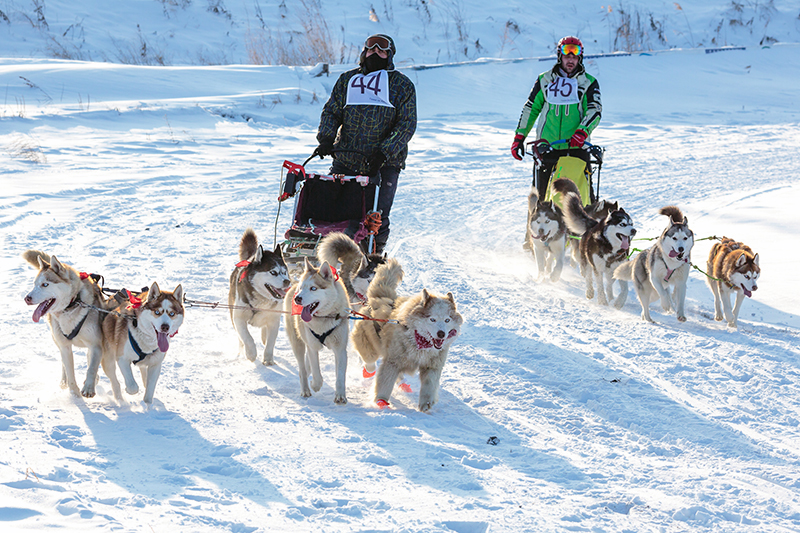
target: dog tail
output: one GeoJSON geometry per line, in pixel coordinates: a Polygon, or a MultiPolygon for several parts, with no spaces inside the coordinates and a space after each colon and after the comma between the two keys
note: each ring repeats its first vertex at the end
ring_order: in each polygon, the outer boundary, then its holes
{"type": "Polygon", "coordinates": [[[632,281],[633,277],[634,261],[629,260],[620,265],[614,270],[613,274],[613,278],[615,279],[627,281],[632,281]]]}
{"type": "Polygon", "coordinates": [[[666,206],[659,209],[659,214],[667,216],[671,219],[673,224],[684,224],[685,218],[680,209],[676,206],[666,206]]]}
{"type": "Polygon", "coordinates": [[[335,265],[340,264],[340,276],[345,285],[349,297],[353,296],[355,291],[352,286],[351,278],[358,270],[365,258],[357,244],[346,234],[339,232],[334,232],[325,236],[320,243],[317,252],[317,257],[320,263],[326,262],[330,265],[335,265]]]}
{"type": "Polygon", "coordinates": [[[37,268],[39,268],[39,259],[41,258],[44,263],[50,263],[51,259],[49,255],[43,252],[36,250],[30,249],[22,253],[23,260],[24,258],[28,263],[37,268]]]}
{"type": "Polygon", "coordinates": [[[404,273],[400,264],[396,259],[391,258],[377,268],[375,272],[375,276],[369,286],[367,293],[368,304],[372,311],[372,318],[387,319],[391,314],[398,296],[397,289],[403,277],[404,273]]]}
{"type": "Polygon", "coordinates": [[[555,191],[564,195],[571,193],[580,196],[580,192],[579,190],[573,181],[567,178],[560,178],[552,182],[552,186],[555,191]]]}
{"type": "Polygon", "coordinates": [[[239,249],[239,260],[245,260],[249,259],[255,255],[258,247],[258,240],[253,228],[247,228],[244,233],[240,242],[239,249]]]}
{"type": "Polygon", "coordinates": [[[578,235],[582,235],[598,224],[598,221],[587,214],[582,205],[580,196],[570,192],[564,195],[564,215],[567,226],[570,231],[578,235]]]}

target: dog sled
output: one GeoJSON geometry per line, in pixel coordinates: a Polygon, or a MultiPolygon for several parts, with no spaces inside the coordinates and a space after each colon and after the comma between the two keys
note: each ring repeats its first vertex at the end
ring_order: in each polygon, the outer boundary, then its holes
{"type": "Polygon", "coordinates": [[[281,247],[285,261],[291,270],[306,258],[315,263],[318,243],[326,235],[333,232],[342,232],[348,235],[367,252],[374,250],[374,240],[381,223],[380,214],[377,209],[379,189],[378,177],[317,174],[305,171],[305,165],[317,154],[313,154],[301,165],[286,160],[283,164],[279,204],[294,197],[292,224],[286,232],[281,247]],[[371,203],[371,210],[367,207],[371,203]]]}
{"type": "Polygon", "coordinates": [[[578,187],[583,205],[588,205],[600,198],[600,171],[602,166],[604,151],[602,147],[586,142],[582,148],[565,148],[558,146],[565,143],[568,147],[569,140],[559,140],[551,143],[542,138],[528,143],[529,154],[534,157],[533,180],[534,184],[538,184],[541,177],[541,169],[546,166],[552,166],[552,170],[547,187],[544,201],[553,200],[558,206],[562,208],[561,194],[553,190],[552,186],[553,182],[560,178],[568,178],[578,187]]]}

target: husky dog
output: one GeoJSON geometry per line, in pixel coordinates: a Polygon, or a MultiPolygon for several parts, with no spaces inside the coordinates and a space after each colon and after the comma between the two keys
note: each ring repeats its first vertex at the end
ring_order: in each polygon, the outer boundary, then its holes
{"type": "Polygon", "coordinates": [[[320,262],[327,262],[332,266],[340,264],[339,273],[347,291],[348,298],[355,298],[361,303],[366,302],[367,289],[375,275],[375,271],[378,266],[386,262],[386,255],[372,254],[364,255],[358,245],[346,234],[339,232],[335,232],[327,235],[321,240],[318,249],[317,256],[320,262]]]}
{"type": "MultiPolygon", "coordinates": [[[[39,269],[33,288],[25,297],[25,302],[29,305],[37,305],[32,317],[34,322],[38,322],[43,316],[47,317],[53,339],[61,354],[62,368],[61,387],[88,398],[94,397],[99,367],[102,361],[102,322],[105,315],[97,309],[105,309],[107,303],[99,286],[93,278],[61,262],[54,256],[35,250],[28,250],[21,255],[27,262],[39,269]],[[76,381],[72,346],[87,348],[88,366],[86,379],[83,386],[80,390],[76,381]]],[[[111,377],[107,368],[103,363],[104,372],[111,377]]]]}
{"type": "Polygon", "coordinates": [[[642,306],[642,319],[653,323],[649,310],[650,302],[660,299],[665,313],[675,308],[678,321],[686,322],[684,306],[688,278],[691,266],[690,256],[694,241],[693,233],[688,226],[688,220],[677,206],[665,206],[658,213],[670,217],[670,222],[654,245],[640,253],[632,260],[622,264],[614,272],[614,278],[634,282],[635,291],[642,306]],[[670,286],[673,290],[671,297],[670,286]]]}
{"type": "Polygon", "coordinates": [[[249,228],[243,234],[239,247],[239,262],[231,275],[228,302],[231,308],[230,314],[233,325],[239,337],[239,353],[243,348],[248,361],[256,361],[256,345],[248,329],[248,324],[261,329],[261,336],[264,347],[262,363],[269,366],[274,364],[274,348],[279,330],[284,297],[291,284],[286,266],[279,245],[272,252],[266,251],[259,245],[255,232],[249,228]]]}
{"type": "Polygon", "coordinates": [[[429,411],[438,400],[441,374],[453,339],[458,335],[463,318],[457,311],[453,294],[448,292],[446,296],[437,295],[425,289],[419,294],[396,302],[396,308],[389,317],[392,321],[384,325],[381,332],[381,339],[383,358],[375,379],[375,402],[381,408],[387,407],[395,384],[403,374],[412,374],[419,370],[421,385],[419,400],[419,410],[423,412],[429,411]]]}
{"type": "Polygon", "coordinates": [[[310,397],[312,388],[316,393],[321,389],[323,382],[319,361],[319,351],[326,346],[334,352],[336,377],[334,403],[339,404],[347,403],[345,388],[346,369],[347,365],[348,317],[350,308],[344,283],[327,262],[323,262],[317,270],[306,257],[304,271],[298,282],[290,288],[284,302],[287,335],[298,363],[302,397],[310,397]],[[312,374],[311,388],[309,390],[308,373],[309,366],[312,374]]]}
{"type": "MultiPolygon", "coordinates": [[[[575,233],[581,236],[579,246],[581,271],[586,281],[586,297],[591,300],[595,294],[593,277],[597,275],[598,301],[601,305],[608,305],[609,301],[614,299],[613,292],[613,272],[618,265],[625,261],[632,239],[636,232],[630,217],[623,209],[612,211],[604,219],[599,221],[589,216],[582,206],[580,197],[569,192],[565,197],[565,218],[568,228],[575,233]]],[[[613,304],[618,309],[623,306],[627,298],[627,282],[620,279],[620,292],[613,304]]]]}
{"type": "Polygon", "coordinates": [[[722,321],[724,311],[724,317],[730,327],[737,327],[738,316],[744,297],[751,297],[753,291],[757,290],[757,281],[760,274],[759,258],[758,253],[754,254],[751,248],[740,242],[724,237],[711,248],[707,264],[708,273],[711,277],[706,280],[715,298],[715,320],[722,321]],[[734,292],[736,295],[735,304],[731,310],[731,296],[734,292]]]}
{"type": "Polygon", "coordinates": [[[537,189],[534,185],[530,191],[528,199],[527,236],[530,250],[532,250],[538,266],[539,281],[549,274],[550,281],[555,282],[559,280],[563,269],[567,236],[567,230],[561,210],[553,201],[542,202],[537,189]]]}
{"type": "Polygon", "coordinates": [[[160,373],[163,360],[169,348],[170,338],[177,334],[184,318],[183,295],[182,285],[178,285],[173,292],[161,291],[155,281],[149,289],[137,295],[130,294],[128,302],[122,304],[104,320],[103,327],[105,344],[104,363],[108,359],[108,367],[112,370],[109,374],[115,397],[121,401],[120,385],[115,372],[118,362],[124,379],[127,393],[132,395],[138,393],[139,389],[132,372],[131,364],[138,366],[145,389],[143,401],[148,404],[152,403],[154,392],[160,373]]]}
{"type": "Polygon", "coordinates": [[[398,300],[397,289],[404,275],[402,268],[396,259],[389,259],[386,263],[378,267],[367,292],[367,303],[359,309],[360,313],[377,320],[361,320],[356,322],[351,335],[351,340],[363,363],[362,373],[364,378],[369,378],[375,375],[377,361],[382,353],[381,334],[386,322],[390,317],[398,300]]]}

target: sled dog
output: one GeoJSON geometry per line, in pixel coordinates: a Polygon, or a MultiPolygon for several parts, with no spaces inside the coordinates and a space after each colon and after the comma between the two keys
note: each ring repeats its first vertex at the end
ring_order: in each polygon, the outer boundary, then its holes
{"type": "Polygon", "coordinates": [[[376,268],[386,262],[386,255],[372,254],[364,255],[358,245],[346,234],[339,232],[335,232],[327,235],[321,240],[318,249],[317,256],[320,262],[327,262],[332,266],[340,265],[338,271],[347,291],[349,300],[357,299],[360,303],[366,302],[367,289],[375,275],[376,268]]]}
{"type": "Polygon", "coordinates": [[[396,259],[389,259],[377,268],[375,275],[367,291],[367,303],[357,311],[362,314],[377,320],[360,320],[356,322],[351,335],[351,340],[363,363],[362,373],[365,378],[374,377],[376,369],[376,363],[382,354],[381,336],[387,320],[389,319],[398,301],[397,288],[402,280],[404,274],[402,268],[396,259]]]}
{"type": "MultiPolygon", "coordinates": [[[[107,304],[100,287],[92,277],[78,272],[72,267],[62,263],[54,256],[35,250],[28,250],[21,255],[27,262],[39,269],[33,288],[24,299],[28,305],[37,305],[32,317],[34,322],[39,322],[42,317],[46,315],[51,331],[52,337],[61,354],[62,370],[61,387],[88,398],[94,397],[99,368],[102,362],[103,347],[102,324],[105,314],[96,309],[105,309],[107,304]],[[81,390],[77,387],[72,346],[87,348],[88,369],[86,379],[81,390]]],[[[110,377],[108,369],[103,363],[104,372],[110,377]]]]}
{"type": "Polygon", "coordinates": [[[231,275],[228,299],[231,319],[239,338],[239,353],[243,350],[249,361],[256,361],[256,347],[255,342],[248,329],[248,325],[261,329],[261,336],[264,347],[261,363],[268,365],[274,365],[274,348],[279,330],[284,298],[291,284],[287,268],[279,245],[272,251],[266,251],[258,242],[255,232],[249,227],[242,236],[239,247],[239,262],[231,275]]]}
{"type": "Polygon", "coordinates": [[[707,283],[714,295],[715,303],[715,320],[722,321],[724,317],[729,327],[737,327],[738,316],[744,297],[752,297],[752,292],[757,290],[757,281],[760,275],[759,257],[757,253],[753,253],[752,249],[742,243],[723,236],[720,242],[715,244],[711,249],[707,263],[708,274],[719,281],[707,278],[707,283]],[[733,309],[731,307],[731,294],[736,294],[733,309]]]}
{"type": "Polygon", "coordinates": [[[615,301],[613,294],[613,273],[616,267],[626,260],[631,241],[636,232],[630,217],[623,209],[612,211],[603,219],[599,221],[589,216],[582,206],[580,197],[570,192],[565,197],[565,219],[568,229],[581,236],[579,246],[581,271],[586,281],[586,298],[592,299],[595,293],[593,277],[597,277],[597,289],[598,303],[607,306],[610,300],[614,300],[614,306],[619,309],[623,306],[627,298],[627,282],[620,279],[620,292],[615,301]]]}
{"type": "Polygon", "coordinates": [[[441,374],[452,342],[459,332],[463,321],[462,316],[457,312],[455,300],[452,293],[442,296],[423,289],[421,293],[396,302],[394,311],[388,317],[394,321],[385,324],[380,333],[383,356],[375,377],[375,402],[381,408],[387,407],[395,384],[403,374],[412,374],[418,371],[420,376],[419,410],[423,412],[429,411],[438,400],[441,374]]]}
{"type": "Polygon", "coordinates": [[[538,267],[538,279],[542,280],[547,275],[552,282],[559,281],[563,268],[567,235],[567,230],[560,208],[551,201],[541,202],[537,188],[533,185],[528,197],[527,235],[529,244],[528,248],[532,250],[538,267]]]}
{"type": "Polygon", "coordinates": [[[691,251],[694,244],[694,236],[688,225],[688,220],[677,206],[665,206],[658,212],[669,217],[670,222],[654,245],[640,253],[633,259],[618,266],[614,272],[614,278],[633,282],[635,291],[642,307],[642,319],[653,323],[649,310],[649,304],[659,299],[665,312],[675,309],[679,322],[686,322],[684,305],[688,278],[691,267],[691,251]]]}
{"type": "Polygon", "coordinates": [[[154,282],[148,289],[136,295],[130,294],[128,301],[121,304],[103,322],[105,346],[104,361],[108,359],[109,375],[115,396],[118,400],[122,399],[120,387],[115,370],[118,363],[124,379],[127,393],[133,395],[139,393],[139,388],[134,378],[131,365],[138,366],[145,389],[143,401],[148,404],[152,403],[155,388],[160,375],[162,363],[170,345],[170,339],[176,335],[184,320],[183,293],[182,285],[178,285],[173,292],[159,290],[158,283],[154,282]]]}
{"type": "Polygon", "coordinates": [[[287,335],[294,354],[297,360],[302,397],[311,397],[311,389],[318,393],[323,383],[319,361],[319,351],[325,346],[334,352],[336,377],[334,403],[339,404],[347,403],[345,387],[347,360],[347,344],[349,331],[348,318],[350,308],[344,284],[337,273],[327,262],[323,262],[317,270],[306,257],[304,271],[298,282],[290,288],[284,302],[287,335]],[[308,373],[310,367],[312,377],[311,388],[309,388],[308,373]]]}
{"type": "MultiPolygon", "coordinates": [[[[608,214],[619,209],[619,205],[618,201],[611,202],[607,200],[597,200],[583,208],[589,216],[596,220],[602,220],[606,218],[608,214]]],[[[566,246],[570,256],[570,263],[572,267],[580,263],[580,253],[579,240],[580,236],[568,231],[567,233],[566,246]]],[[[557,193],[562,194],[561,198],[565,197],[567,193],[573,193],[580,197],[580,193],[574,182],[567,178],[559,178],[553,182],[553,190],[557,193]]]]}

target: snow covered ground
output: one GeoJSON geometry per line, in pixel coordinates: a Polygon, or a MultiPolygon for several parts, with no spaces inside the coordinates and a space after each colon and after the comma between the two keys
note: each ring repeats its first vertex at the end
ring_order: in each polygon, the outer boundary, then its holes
{"type": "MultiPolygon", "coordinates": [[[[169,289],[181,282],[191,299],[224,301],[241,234],[248,225],[270,246],[275,232],[280,165],[284,159],[301,162],[311,153],[322,104],[343,66],[334,66],[331,77],[313,78],[309,68],[241,65],[153,67],[31,58],[0,59],[0,76],[6,83],[0,137],[5,156],[0,201],[0,295],[8,304],[0,319],[0,518],[3,531],[450,531],[765,532],[800,531],[800,299],[792,273],[800,264],[796,233],[800,200],[799,46],[788,44],[709,54],[694,49],[587,61],[603,90],[604,118],[592,141],[607,148],[600,195],[625,205],[642,237],[656,237],[667,222],[656,211],[668,203],[682,207],[697,237],[724,235],[744,241],[759,252],[763,269],[758,291],[744,303],[737,331],[713,320],[713,298],[699,271],[690,275],[686,324],[652,306],[655,325],[643,322],[633,291],[622,311],[603,308],[583,297],[583,279],[570,267],[559,283],[537,282],[534,259],[521,249],[531,162],[517,163],[508,154],[513,127],[536,75],[551,63],[534,60],[405,71],[417,85],[420,120],[393,210],[390,253],[404,264],[403,291],[453,291],[466,321],[445,368],[440,402],[429,415],[416,411],[417,393],[397,393],[392,410],[378,411],[351,349],[346,406],[333,405],[333,360],[323,352],[325,386],[309,400],[300,399],[296,363],[282,331],[273,368],[251,363],[236,353],[237,339],[226,311],[191,309],[165,360],[152,409],[135,397],[118,406],[102,373],[97,397],[86,401],[58,388],[60,359],[46,325],[31,322],[31,310],[23,301],[35,275],[18,254],[33,246],[81,269],[104,274],[108,286],[140,287],[155,281],[169,289]]],[[[703,269],[712,241],[699,241],[691,260],[703,269]]],[[[279,234],[290,224],[285,208],[277,224],[279,234]]],[[[316,160],[308,167],[324,172],[329,162],[316,160]]],[[[87,372],[84,357],[77,357],[80,380],[87,372]]]]}

